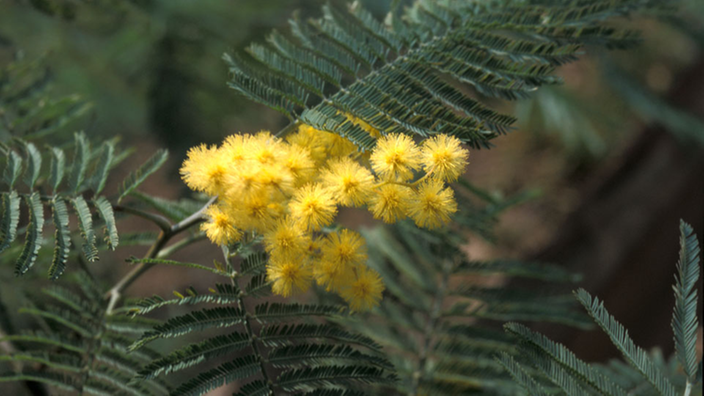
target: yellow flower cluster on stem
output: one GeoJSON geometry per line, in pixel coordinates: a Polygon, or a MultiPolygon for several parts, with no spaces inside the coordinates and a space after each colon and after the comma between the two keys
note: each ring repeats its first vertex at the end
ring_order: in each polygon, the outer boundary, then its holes
{"type": "Polygon", "coordinates": [[[262,236],[264,248],[270,257],[267,267],[267,275],[274,293],[287,296],[306,291],[314,281],[328,291],[337,293],[356,311],[370,310],[379,303],[384,287],[379,274],[367,266],[366,244],[361,235],[348,229],[330,230],[340,207],[367,207],[375,218],[391,223],[409,217],[420,227],[437,228],[449,222],[457,207],[452,190],[445,183],[457,180],[467,165],[468,153],[456,138],[438,134],[418,146],[409,136],[398,134],[383,135],[358,118],[350,120],[378,138],[376,147],[368,158],[361,158],[354,145],[345,138],[304,125],[284,140],[264,131],[256,134],[229,136],[219,147],[202,145],[192,148],[181,169],[182,178],[191,189],[219,198],[207,211],[208,221],[202,224],[202,229],[214,244],[229,245],[249,234],[262,236]]]}

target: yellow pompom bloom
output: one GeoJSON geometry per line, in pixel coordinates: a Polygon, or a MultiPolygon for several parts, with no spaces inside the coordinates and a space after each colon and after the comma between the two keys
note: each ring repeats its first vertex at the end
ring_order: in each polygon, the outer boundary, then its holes
{"type": "Polygon", "coordinates": [[[370,171],[363,167],[358,163],[346,157],[341,159],[329,162],[329,168],[321,175],[322,183],[333,195],[339,204],[347,206],[360,206],[364,204],[373,193],[374,178],[370,171]]]}
{"type": "Polygon", "coordinates": [[[311,240],[310,235],[289,219],[287,218],[278,221],[272,230],[265,234],[264,241],[266,249],[272,257],[288,259],[293,259],[307,255],[311,240]]]}
{"type": "Polygon", "coordinates": [[[297,190],[289,203],[289,207],[292,218],[298,222],[307,230],[319,230],[324,226],[331,224],[337,212],[337,208],[335,202],[331,193],[325,189],[319,184],[308,184],[297,190]]]}
{"type": "Polygon", "coordinates": [[[265,188],[269,189],[269,192],[277,192],[289,196],[294,192],[294,179],[292,174],[283,166],[279,164],[272,164],[261,169],[257,176],[257,182],[261,184],[265,188]]]}
{"type": "Polygon", "coordinates": [[[316,173],[315,165],[308,150],[295,147],[289,147],[285,155],[285,161],[283,165],[294,178],[294,184],[297,188],[311,181],[316,173]]]}
{"type": "Polygon", "coordinates": [[[242,233],[234,227],[232,218],[218,206],[212,205],[205,212],[208,218],[208,221],[201,224],[201,229],[212,242],[218,245],[225,245],[237,241],[242,237],[242,233]]]}
{"type": "Polygon", "coordinates": [[[409,208],[409,204],[412,194],[411,189],[405,186],[394,184],[387,184],[378,188],[370,200],[369,208],[375,219],[381,219],[387,223],[392,223],[406,217],[409,208]]]}
{"type": "Polygon", "coordinates": [[[234,134],[229,136],[225,139],[221,148],[223,152],[223,156],[228,162],[230,166],[240,162],[245,158],[246,148],[249,139],[249,135],[234,134]]]}
{"type": "Polygon", "coordinates": [[[419,185],[417,196],[412,200],[409,212],[417,226],[431,229],[440,227],[450,221],[450,215],[457,211],[457,206],[452,189],[446,188],[441,180],[437,179],[431,179],[419,185]]]}
{"type": "Polygon", "coordinates": [[[289,134],[286,138],[287,142],[300,150],[307,150],[311,158],[317,166],[324,164],[328,157],[328,151],[325,136],[326,132],[320,131],[308,125],[303,124],[298,127],[297,133],[289,134]]]}
{"type": "Polygon", "coordinates": [[[228,201],[228,203],[233,209],[234,215],[241,224],[243,229],[264,232],[270,228],[274,223],[275,219],[282,215],[283,209],[280,205],[269,201],[266,195],[262,194],[258,194],[238,201],[228,201]]]}
{"type": "Polygon", "coordinates": [[[246,148],[245,157],[246,158],[262,164],[270,164],[275,162],[282,154],[281,142],[268,131],[262,131],[251,137],[249,143],[246,148]]]}
{"type": "Polygon", "coordinates": [[[267,280],[272,282],[272,291],[276,294],[286,297],[299,292],[306,292],[310,286],[312,279],[312,272],[310,266],[305,263],[299,258],[296,259],[270,260],[267,269],[267,280]]]}
{"type": "Polygon", "coordinates": [[[456,181],[463,172],[468,163],[469,151],[463,148],[460,141],[455,137],[442,134],[438,135],[426,140],[422,148],[421,153],[422,163],[426,172],[432,171],[434,176],[446,181],[456,181]]]}
{"type": "Polygon", "coordinates": [[[378,140],[376,148],[373,151],[370,160],[374,171],[384,178],[391,179],[410,180],[413,176],[413,171],[419,168],[420,164],[420,153],[419,149],[415,143],[410,137],[403,134],[390,134],[378,140]]]}
{"type": "Polygon", "coordinates": [[[321,131],[320,132],[324,140],[328,157],[342,157],[347,156],[353,153],[357,150],[356,146],[349,140],[337,134],[321,131]]]}
{"type": "Polygon", "coordinates": [[[187,158],[184,162],[180,170],[182,178],[189,188],[196,191],[200,191],[212,196],[222,193],[225,187],[225,182],[229,168],[228,163],[223,156],[223,152],[214,146],[208,147],[203,144],[190,149],[187,154],[187,158]]]}
{"type": "Polygon", "coordinates": [[[379,305],[379,301],[381,300],[384,287],[383,283],[379,275],[376,271],[365,266],[360,266],[355,269],[356,275],[356,279],[346,286],[341,289],[340,294],[347,302],[353,311],[361,312],[370,310],[379,305]]]}
{"type": "Polygon", "coordinates": [[[338,292],[350,282],[354,279],[354,273],[352,268],[330,261],[321,261],[314,264],[313,274],[318,285],[324,287],[327,292],[333,291],[338,292]]]}
{"type": "Polygon", "coordinates": [[[367,257],[366,246],[364,240],[359,233],[344,228],[343,230],[329,234],[321,247],[322,255],[322,260],[338,264],[342,266],[351,267],[366,263],[367,257]]]}

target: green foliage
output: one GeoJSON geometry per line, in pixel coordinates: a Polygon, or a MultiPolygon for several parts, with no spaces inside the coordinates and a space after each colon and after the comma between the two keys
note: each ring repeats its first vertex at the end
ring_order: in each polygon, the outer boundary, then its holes
{"type": "MultiPolygon", "coordinates": [[[[527,279],[558,284],[577,281],[578,277],[557,266],[506,260],[469,260],[463,247],[471,230],[491,238],[492,225],[501,211],[534,196],[531,192],[502,200],[465,182],[457,186],[459,213],[452,227],[434,231],[422,230],[406,222],[365,231],[369,254],[368,265],[381,273],[388,292],[377,309],[366,318],[343,320],[344,326],[354,329],[381,344],[393,363],[400,378],[393,389],[400,394],[419,394],[450,395],[474,392],[493,394],[512,394],[519,390],[508,374],[492,357],[501,352],[515,356],[515,339],[496,332],[496,324],[507,320],[546,321],[584,327],[588,322],[586,315],[573,312],[574,303],[571,298],[552,292],[540,292],[531,288],[506,287],[505,283],[512,279],[527,279]],[[490,279],[502,279],[502,282],[485,282],[490,279]]],[[[379,393],[388,392],[389,388],[380,388],[379,393]]]]}
{"type": "Polygon", "coordinates": [[[259,302],[252,308],[246,301],[255,301],[272,293],[262,270],[267,258],[261,253],[251,253],[240,260],[239,271],[235,271],[229,262],[231,255],[226,251],[227,262],[212,268],[196,264],[180,263],[168,260],[132,260],[139,263],[181,265],[211,272],[224,278],[228,283],[217,284],[208,294],[199,294],[191,287],[183,294],[175,292],[177,299],[168,300],[155,296],[123,309],[140,315],[168,305],[212,304],[216,307],[198,309],[179,316],[175,316],[145,332],[130,348],[137,351],[153,340],[188,336],[203,331],[215,329],[227,329],[228,333],[204,338],[199,342],[178,348],[166,356],[151,362],[140,371],[139,378],[147,379],[170,374],[195,366],[200,367],[197,375],[184,381],[175,389],[174,394],[185,395],[200,395],[239,379],[239,394],[276,394],[280,392],[319,391],[341,387],[358,388],[366,384],[393,383],[392,365],[380,352],[380,346],[367,337],[350,332],[332,323],[310,323],[316,318],[340,317],[347,314],[342,306],[259,302]],[[218,366],[209,368],[201,366],[226,357],[226,361],[218,366]]]}
{"type": "Polygon", "coordinates": [[[377,20],[356,1],[343,11],[329,5],[324,6],[322,18],[302,21],[295,16],[290,22],[292,38],[275,31],[267,39],[267,44],[252,44],[246,49],[250,57],[225,55],[231,74],[229,85],[241,94],[284,114],[294,123],[300,122],[347,137],[363,151],[374,147],[375,139],[347,116],[352,115],[384,133],[399,132],[424,137],[438,133],[452,134],[474,148],[490,147],[489,141],[507,130],[514,121],[512,117],[494,112],[456,86],[465,85],[481,95],[511,100],[524,98],[541,86],[560,83],[560,79],[553,75],[556,66],[575,60],[583,45],[595,44],[612,48],[627,48],[638,42],[638,34],[631,30],[604,26],[602,21],[627,14],[638,8],[660,9],[666,2],[655,1],[644,3],[633,0],[568,4],[549,2],[494,2],[483,4],[473,2],[447,0],[443,1],[417,1],[403,13],[390,13],[383,23],[377,20]]]}
{"type": "Polygon", "coordinates": [[[47,330],[32,330],[6,336],[1,341],[10,341],[21,348],[16,353],[0,355],[0,361],[10,361],[22,363],[22,369],[17,372],[0,373],[0,382],[11,381],[33,381],[42,383],[56,390],[73,394],[108,394],[163,395],[169,393],[169,389],[161,381],[147,380],[136,383],[130,382],[138,367],[159,356],[153,351],[145,349],[137,353],[129,353],[130,335],[143,330],[144,326],[138,321],[126,322],[120,317],[105,317],[105,303],[101,298],[95,299],[94,295],[101,295],[98,286],[88,274],[78,271],[77,281],[81,286],[82,292],[56,285],[43,290],[41,298],[36,298],[38,305],[25,308],[20,311],[31,316],[37,325],[47,330]]]}
{"type": "Polygon", "coordinates": [[[675,305],[672,322],[677,357],[690,382],[696,382],[697,369],[696,354],[697,330],[699,326],[697,315],[697,289],[700,272],[700,249],[696,235],[690,225],[682,221],[680,225],[680,258],[677,264],[676,282],[673,287],[675,294],[675,305]]]}
{"type": "MultiPolygon", "coordinates": [[[[91,151],[89,142],[83,133],[77,133],[74,140],[75,148],[72,164],[67,166],[63,150],[57,147],[48,147],[52,162],[47,172],[41,168],[41,152],[37,150],[35,144],[19,139],[14,140],[28,149],[26,160],[9,145],[3,154],[6,165],[5,182],[9,191],[2,191],[3,213],[0,252],[10,246],[16,237],[21,212],[20,197],[24,198],[29,214],[25,235],[25,249],[17,261],[16,274],[21,275],[31,268],[42,244],[43,235],[44,205],[51,207],[53,222],[57,230],[54,235],[55,252],[49,272],[50,279],[56,279],[63,273],[68,259],[68,253],[72,245],[66,203],[70,203],[76,216],[78,225],[83,242],[82,251],[88,261],[98,260],[96,224],[97,217],[105,228],[107,245],[114,250],[119,244],[119,239],[113,205],[107,197],[96,194],[103,190],[111,168],[116,164],[113,160],[114,147],[111,142],[106,142],[95,151],[91,151]],[[22,173],[22,162],[29,164],[24,168],[25,182],[28,192],[23,192],[15,183],[22,173]],[[45,185],[53,190],[51,195],[43,195],[45,185]],[[67,180],[65,188],[61,182],[67,180]],[[89,201],[86,196],[93,196],[89,201]]],[[[159,152],[159,158],[163,158],[157,165],[150,161],[137,171],[139,178],[130,175],[123,185],[129,185],[129,191],[123,192],[123,196],[134,190],[147,177],[142,168],[148,168],[150,173],[163,163],[164,154],[159,152]]]]}
{"type": "Polygon", "coordinates": [[[163,149],[158,151],[138,169],[130,174],[123,182],[120,188],[120,191],[118,199],[118,203],[124,198],[130,194],[152,174],[158,170],[166,161],[168,157],[168,151],[163,149]]]}
{"type": "Polygon", "coordinates": [[[583,394],[595,392],[605,395],[622,395],[631,394],[633,389],[645,389],[645,394],[672,395],[682,395],[681,383],[685,395],[691,395],[698,385],[701,393],[701,378],[697,378],[696,348],[698,323],[696,289],[699,278],[699,244],[691,226],[681,220],[680,229],[680,259],[677,266],[676,282],[673,288],[675,292],[675,305],[672,323],[677,356],[667,363],[658,352],[648,353],[636,345],[629,336],[627,331],[606,309],[603,303],[582,289],[575,292],[576,298],[619,350],[628,364],[614,361],[607,366],[591,365],[579,359],[565,347],[519,324],[511,323],[505,325],[505,330],[520,339],[521,356],[529,365],[526,371],[505,355],[497,359],[529,394],[541,394],[546,393],[534,385],[541,383],[551,383],[557,394],[583,394]]]}
{"type": "MultiPolygon", "coordinates": [[[[54,233],[54,250],[48,272],[50,279],[55,280],[65,272],[73,244],[67,203],[73,208],[82,240],[82,253],[88,261],[98,261],[98,248],[97,227],[104,227],[106,246],[114,251],[120,242],[113,205],[115,199],[100,195],[104,190],[111,172],[130,152],[116,149],[115,139],[104,141],[94,148],[84,132],[73,133],[73,147],[44,145],[49,138],[58,138],[85,113],[89,106],[76,100],[75,107],[57,109],[49,96],[49,73],[41,59],[31,62],[19,60],[0,70],[0,112],[2,124],[0,131],[0,162],[4,165],[3,180],[6,187],[0,192],[2,199],[2,218],[0,222],[0,253],[9,248],[18,236],[24,234],[24,248],[15,259],[15,275],[23,275],[34,265],[44,241],[44,206],[50,207],[54,233]],[[26,227],[19,227],[23,205],[28,211],[26,227]],[[36,101],[41,102],[39,109],[50,106],[40,113],[30,105],[36,101]],[[66,158],[66,150],[74,153],[70,158],[66,158]],[[43,166],[44,158],[48,158],[49,166],[43,166]]],[[[166,150],[160,150],[152,158],[125,179],[117,201],[132,193],[137,193],[136,188],[165,162],[167,155],[166,150]]],[[[171,205],[183,211],[183,204],[171,205]]]]}

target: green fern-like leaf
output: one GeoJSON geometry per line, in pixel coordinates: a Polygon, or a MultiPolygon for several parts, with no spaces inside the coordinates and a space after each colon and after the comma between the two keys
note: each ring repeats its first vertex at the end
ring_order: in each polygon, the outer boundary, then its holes
{"type": "Polygon", "coordinates": [[[168,150],[159,150],[138,169],[130,174],[123,182],[121,186],[118,201],[119,202],[137,188],[141,184],[152,174],[158,170],[166,161],[168,157],[168,150]]]}
{"type": "Polygon", "coordinates": [[[9,247],[16,238],[18,225],[20,216],[20,199],[16,191],[13,190],[8,193],[2,193],[2,210],[3,216],[1,221],[0,219],[0,254],[9,247]]]}
{"type": "Polygon", "coordinates": [[[230,85],[242,95],[283,113],[294,122],[301,122],[348,138],[365,151],[375,145],[375,139],[348,119],[347,113],[386,133],[397,132],[426,137],[436,133],[450,133],[473,147],[488,147],[491,140],[512,124],[513,118],[491,111],[446,81],[448,77],[455,82],[471,86],[482,94],[507,99],[524,98],[542,86],[561,82],[553,74],[555,66],[574,61],[584,43],[622,49],[638,42],[636,32],[599,25],[602,21],[648,7],[657,8],[661,2],[640,3],[634,0],[614,2],[585,2],[570,8],[560,4],[517,4],[509,2],[495,2],[481,6],[453,1],[436,2],[416,1],[403,17],[388,17],[386,23],[377,20],[356,1],[344,11],[329,5],[323,6],[321,18],[302,21],[295,17],[291,20],[291,38],[274,31],[264,44],[252,44],[246,49],[252,60],[226,55],[232,74],[230,85]]]}
{"type": "Polygon", "coordinates": [[[146,366],[140,373],[140,377],[147,378],[154,378],[161,374],[168,374],[175,371],[182,370],[207,361],[236,352],[246,347],[250,344],[250,339],[246,334],[239,332],[234,332],[229,334],[211,338],[197,344],[193,344],[172,353],[159,360],[153,362],[146,366]]]}
{"type": "Polygon", "coordinates": [[[19,276],[25,274],[34,264],[36,260],[42,244],[42,233],[44,222],[43,208],[39,194],[36,192],[24,199],[29,209],[29,222],[25,238],[25,243],[22,251],[16,262],[15,271],[15,275],[19,276]]]}
{"type": "Polygon", "coordinates": [[[525,391],[532,395],[547,396],[549,393],[538,384],[526,370],[520,363],[516,362],[514,358],[504,352],[497,358],[500,363],[507,371],[525,391]]]}
{"type": "Polygon", "coordinates": [[[75,149],[71,171],[69,178],[69,185],[71,190],[74,195],[79,192],[83,184],[90,159],[90,145],[85,135],[83,132],[74,134],[75,145],[75,149]]]}
{"type": "Polygon", "coordinates": [[[114,250],[119,245],[119,237],[112,205],[105,197],[100,196],[94,200],[94,204],[105,224],[106,240],[110,249],[114,250]]]}
{"type": "Polygon", "coordinates": [[[25,148],[27,155],[28,160],[27,164],[27,168],[25,172],[25,182],[30,189],[33,189],[36,182],[40,175],[41,170],[42,158],[41,154],[35,145],[31,143],[25,143],[25,148]]]}
{"type": "Polygon", "coordinates": [[[252,355],[245,355],[247,356],[237,358],[230,362],[225,363],[216,368],[210,370],[200,374],[196,377],[180,386],[174,391],[175,394],[184,395],[191,395],[195,396],[202,395],[225,384],[232,382],[239,379],[244,379],[255,373],[259,370],[259,362],[257,357],[252,355]]]}
{"type": "Polygon", "coordinates": [[[69,256],[71,240],[70,238],[68,209],[64,201],[60,197],[55,197],[52,204],[52,217],[55,229],[55,236],[54,234],[55,243],[54,252],[51,265],[49,269],[49,279],[56,280],[64,273],[66,264],[69,256]]]}
{"type": "Polygon", "coordinates": [[[87,203],[83,197],[79,195],[71,201],[79,221],[79,226],[84,242],[82,249],[85,256],[88,261],[96,261],[98,258],[98,251],[96,245],[96,238],[93,226],[92,215],[87,203]]]}
{"type": "Polygon", "coordinates": [[[608,312],[601,301],[597,298],[593,298],[590,294],[583,289],[579,289],[576,293],[577,300],[583,305],[589,314],[608,336],[622,353],[626,360],[638,369],[641,373],[662,395],[671,396],[675,396],[676,392],[674,387],[671,383],[654,365],[650,358],[644,350],[634,344],[628,334],[627,330],[612,316],[608,312]]]}
{"type": "Polygon", "coordinates": [[[6,166],[3,175],[4,180],[11,190],[13,188],[15,183],[19,177],[21,173],[22,167],[22,157],[13,150],[10,150],[6,158],[6,166]]]}
{"type": "MultiPolygon", "coordinates": [[[[557,284],[573,282],[579,278],[559,266],[513,260],[469,261],[463,248],[468,230],[478,229],[481,235],[490,235],[497,215],[514,204],[520,203],[526,199],[511,197],[503,199],[470,185],[467,192],[474,197],[458,200],[459,211],[465,218],[453,224],[454,228],[435,230],[423,230],[403,222],[372,231],[365,231],[370,266],[377,270],[383,278],[388,293],[380,305],[370,316],[359,320],[340,320],[344,325],[369,337],[383,346],[400,377],[389,389],[381,385],[378,394],[386,391],[407,394],[449,395],[477,393],[504,394],[521,394],[521,389],[494,356],[500,351],[516,357],[518,352],[515,338],[496,334],[487,322],[504,322],[508,320],[546,321],[584,327],[590,324],[588,316],[574,310],[574,300],[546,290],[510,288],[500,285],[489,285],[477,278],[496,274],[506,278],[524,278],[557,284]]],[[[538,370],[522,360],[516,361],[531,374],[538,370]]],[[[554,391],[555,385],[546,388],[545,392],[554,391]]],[[[560,371],[547,365],[544,369],[560,371]]],[[[568,386],[567,379],[561,384],[568,386]]]]}
{"type": "Polygon", "coordinates": [[[673,288],[675,292],[675,304],[672,322],[672,326],[674,333],[675,346],[678,359],[691,383],[695,381],[697,370],[697,354],[696,350],[698,322],[697,313],[697,287],[699,279],[700,248],[696,237],[691,226],[681,220],[680,227],[680,257],[677,266],[676,282],[673,288]]]}
{"type": "Polygon", "coordinates": [[[146,348],[134,353],[128,353],[128,345],[133,341],[119,334],[126,327],[136,327],[140,321],[131,324],[110,318],[104,318],[105,303],[101,298],[95,299],[93,295],[98,287],[87,274],[79,272],[78,281],[84,290],[88,290],[90,295],[62,287],[56,286],[44,290],[44,296],[36,299],[38,305],[24,308],[20,312],[46,325],[46,331],[25,331],[5,337],[1,341],[9,341],[21,346],[23,351],[8,355],[0,356],[0,360],[24,364],[21,372],[0,374],[0,381],[38,381],[48,386],[52,394],[59,392],[98,394],[166,395],[170,390],[160,381],[145,378],[137,384],[131,381],[145,362],[162,357],[146,348]],[[120,322],[124,326],[114,326],[120,322]]]}
{"type": "Polygon", "coordinates": [[[519,324],[515,323],[510,323],[503,326],[508,332],[517,336],[524,342],[528,343],[541,351],[543,355],[538,357],[541,360],[551,360],[556,362],[561,365],[572,374],[576,376],[603,394],[625,396],[626,392],[608,378],[577,357],[565,347],[548,339],[544,336],[534,332],[519,324]]]}
{"type": "Polygon", "coordinates": [[[96,195],[101,193],[105,186],[113,160],[114,154],[114,145],[110,141],[103,143],[100,157],[97,163],[96,168],[92,177],[91,184],[93,190],[96,195]]]}
{"type": "Polygon", "coordinates": [[[229,333],[205,338],[195,343],[179,348],[162,358],[155,359],[140,371],[139,378],[150,379],[198,367],[198,374],[184,381],[175,389],[174,394],[200,395],[234,381],[240,382],[238,394],[255,395],[269,395],[298,390],[310,391],[343,386],[347,387],[360,386],[371,383],[388,384],[394,381],[392,364],[379,353],[380,346],[369,338],[328,323],[313,324],[306,321],[334,318],[347,314],[346,307],[330,305],[260,302],[253,306],[246,303],[247,299],[257,301],[270,294],[270,287],[265,275],[267,255],[241,247],[238,252],[246,254],[239,262],[238,271],[229,260],[231,256],[228,250],[224,249],[226,262],[213,268],[195,264],[172,262],[166,264],[181,265],[229,277],[230,283],[216,285],[209,294],[199,294],[191,287],[171,301],[155,296],[124,308],[132,312],[142,314],[169,305],[217,304],[216,308],[202,308],[173,317],[145,332],[129,349],[139,352],[148,343],[160,339],[194,335],[198,332],[218,328],[239,327],[229,333]],[[211,362],[227,358],[225,363],[213,366],[211,362]],[[302,367],[312,367],[313,371],[307,371],[302,367]]]}
{"type": "Polygon", "coordinates": [[[51,147],[51,160],[50,165],[49,184],[54,192],[54,193],[58,190],[61,183],[63,179],[65,170],[65,156],[64,151],[59,148],[51,147]]]}

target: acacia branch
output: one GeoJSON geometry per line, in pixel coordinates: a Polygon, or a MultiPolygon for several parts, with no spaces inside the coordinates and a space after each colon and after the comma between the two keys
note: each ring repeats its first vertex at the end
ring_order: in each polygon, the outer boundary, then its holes
{"type": "MultiPolygon", "coordinates": [[[[193,214],[178,223],[171,225],[167,219],[168,226],[162,228],[162,230],[154,244],[149,249],[144,258],[154,258],[158,256],[164,247],[173,237],[195,225],[203,221],[203,212],[218,198],[213,196],[206,204],[193,214]]],[[[154,266],[156,263],[147,263],[143,262],[118,281],[113,287],[109,289],[105,296],[109,301],[106,313],[108,316],[112,313],[124,290],[128,287],[142,275],[154,266]]]]}

